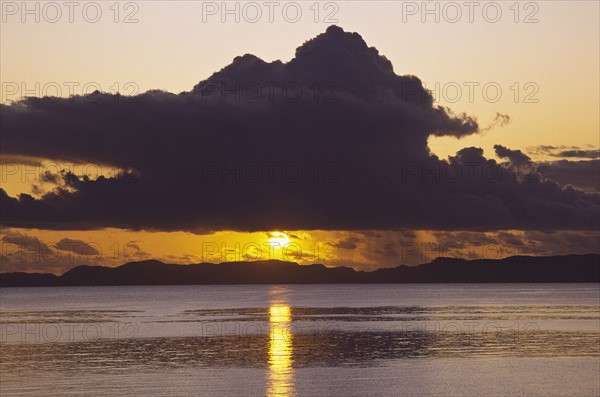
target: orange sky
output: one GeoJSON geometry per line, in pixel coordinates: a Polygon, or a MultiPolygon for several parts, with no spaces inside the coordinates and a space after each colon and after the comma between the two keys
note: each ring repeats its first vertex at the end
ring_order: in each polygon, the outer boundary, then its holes
{"type": "MultiPolygon", "coordinates": [[[[59,22],[49,23],[55,14],[45,15],[42,1],[39,22],[27,15],[23,23],[20,9],[7,8],[4,1],[0,38],[1,102],[8,103],[27,95],[57,92],[65,98],[72,86],[75,94],[84,94],[84,87],[110,92],[138,93],[157,88],[175,93],[191,89],[198,82],[231,62],[235,56],[251,52],[267,61],[292,59],[296,47],[327,29],[327,18],[349,31],[355,31],[391,61],[397,74],[416,74],[436,96],[439,104],[477,117],[482,126],[488,126],[499,112],[510,116],[509,124],[458,140],[450,137],[429,139],[429,148],[443,158],[466,146],[482,147],[493,158],[493,144],[524,150],[540,145],[599,147],[599,3],[595,1],[551,1],[531,3],[536,7],[509,8],[513,2],[501,2],[502,18],[493,23],[477,9],[471,24],[465,7],[461,18],[453,24],[454,15],[439,2],[440,21],[400,2],[358,1],[335,2],[316,16],[308,3],[302,3],[302,18],[293,24],[276,12],[272,24],[264,19],[254,24],[246,20],[221,22],[220,13],[204,16],[201,2],[143,1],[128,9],[122,1],[118,15],[103,2],[101,19],[93,24],[77,9],[70,24],[65,9],[59,22]],[[123,23],[129,15],[132,23],[123,23]]],[[[90,231],[55,231],[2,229],[1,236],[22,235],[40,239],[51,247],[64,238],[83,241],[101,250],[101,255],[75,255],[68,262],[43,259],[41,265],[26,257],[20,268],[59,272],[84,260],[110,265],[151,257],[178,263],[231,260],[255,252],[257,246],[263,249],[260,259],[269,259],[269,243],[277,242],[269,231],[255,233],[221,232],[205,236],[181,232],[124,231],[115,229],[90,231]]],[[[273,248],[272,257],[308,263],[345,264],[364,268],[430,261],[436,248],[423,248],[420,244],[445,242],[451,251],[452,236],[443,238],[431,231],[393,232],[363,231],[279,231],[287,249],[273,248]],[[389,244],[396,244],[391,254],[389,244]]],[[[37,169],[21,164],[17,170],[2,166],[2,187],[11,195],[51,188],[37,180],[37,169]]],[[[473,249],[479,257],[520,253],[491,232],[471,235],[476,247],[491,246],[490,237],[506,249],[498,255],[498,248],[473,249]]],[[[552,250],[543,237],[514,232],[549,253],[560,252],[560,245],[552,250]]],[[[109,175],[114,169],[83,166],[79,173],[109,175]]],[[[24,248],[3,244],[3,258],[24,248]]],[[[2,261],[3,269],[16,269],[12,261],[2,261]]],[[[436,255],[448,251],[438,246],[436,255]]]]}

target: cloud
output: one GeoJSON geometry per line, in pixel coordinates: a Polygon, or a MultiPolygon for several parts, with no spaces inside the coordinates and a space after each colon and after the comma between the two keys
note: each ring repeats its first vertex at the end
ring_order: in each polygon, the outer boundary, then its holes
{"type": "Polygon", "coordinates": [[[520,150],[512,150],[498,144],[493,146],[498,157],[509,159],[508,160],[513,164],[525,164],[530,162],[531,158],[526,155],[520,150]]]}
{"type": "Polygon", "coordinates": [[[47,244],[42,241],[36,237],[30,236],[26,234],[9,230],[2,230],[2,237],[1,241],[6,244],[13,244],[23,249],[28,250],[32,252],[45,250],[49,251],[50,249],[47,244]]]}
{"type": "Polygon", "coordinates": [[[523,240],[518,234],[509,232],[501,231],[497,233],[497,237],[501,240],[500,241],[510,246],[521,247],[519,246],[524,246],[524,242],[523,240]]]}
{"type": "Polygon", "coordinates": [[[488,126],[484,128],[480,129],[480,134],[484,134],[495,128],[500,127],[502,127],[510,123],[511,119],[509,115],[503,114],[496,112],[496,116],[488,126]]]}
{"type": "Polygon", "coordinates": [[[418,259],[415,263],[428,261],[440,256],[468,259],[497,259],[503,257],[518,255],[541,255],[546,256],[563,255],[575,252],[584,253],[600,253],[600,241],[598,237],[598,231],[563,231],[557,232],[517,231],[504,231],[480,233],[476,232],[434,232],[432,239],[425,239],[426,243],[417,246],[418,250],[413,250],[411,259],[418,259]]]}
{"type": "Polygon", "coordinates": [[[594,145],[587,145],[589,148],[584,148],[576,146],[568,146],[562,145],[560,146],[544,145],[527,148],[532,154],[541,155],[563,158],[597,159],[600,158],[600,149],[594,148],[594,145]]]}
{"type": "Polygon", "coordinates": [[[577,161],[563,160],[538,163],[538,169],[544,176],[564,185],[570,184],[581,190],[593,192],[600,192],[600,160],[581,160],[577,161]]]}
{"type": "Polygon", "coordinates": [[[355,237],[348,237],[344,239],[335,244],[335,248],[336,247],[340,249],[352,250],[357,248],[358,247],[357,243],[363,242],[365,240],[355,237]]]}
{"type": "Polygon", "coordinates": [[[565,150],[560,152],[552,155],[559,157],[564,157],[585,158],[590,158],[595,159],[600,158],[600,150],[583,150],[580,149],[576,150],[565,150]]]}
{"type": "Polygon", "coordinates": [[[537,172],[538,170],[536,164],[532,162],[530,157],[526,155],[520,150],[512,150],[501,145],[494,145],[494,149],[497,156],[503,159],[507,159],[509,161],[503,164],[514,173],[517,180],[521,182],[531,182],[536,183],[542,179],[541,175],[537,172]]]}
{"type": "Polygon", "coordinates": [[[54,247],[62,251],[66,251],[71,252],[78,255],[91,256],[99,255],[100,253],[96,248],[82,240],[76,240],[67,238],[63,238],[54,245],[54,247]]]}
{"type": "Polygon", "coordinates": [[[76,245],[70,245],[70,241],[77,244],[82,243],[89,247],[87,243],[76,240],[63,239],[57,244],[53,244],[31,235],[17,231],[3,228],[0,232],[2,243],[0,249],[0,271],[6,272],[15,271],[23,271],[46,272],[61,273],[77,264],[88,263],[88,260],[98,260],[97,256],[98,252],[91,248],[89,253],[85,253],[80,249],[73,249],[68,252],[66,245],[76,248],[76,245]]]}
{"type": "MultiPolygon", "coordinates": [[[[356,34],[331,26],[326,32],[300,46],[291,62],[265,62],[253,55],[242,56],[189,91],[178,95],[154,90],[131,98],[100,93],[68,98],[31,98],[9,105],[0,105],[3,128],[0,144],[2,154],[105,165],[123,170],[115,176],[90,178],[62,172],[56,188],[37,199],[25,193],[15,198],[0,190],[3,226],[50,229],[96,229],[106,227],[203,233],[222,230],[255,231],[278,230],[401,230],[418,229],[450,230],[541,229],[592,229],[598,226],[600,196],[564,186],[530,171],[534,178],[522,179],[517,169],[484,157],[482,149],[468,147],[445,161],[431,154],[426,142],[431,135],[461,137],[480,131],[476,119],[435,105],[431,94],[416,76],[397,76],[388,60],[356,34]]],[[[514,159],[524,153],[499,146],[502,156],[514,159]]],[[[503,125],[509,118],[499,114],[494,125],[503,125]]]]}
{"type": "MultiPolygon", "coordinates": [[[[508,159],[508,164],[512,169],[521,174],[528,173],[530,178],[537,179],[543,178],[552,180],[564,185],[571,185],[583,191],[592,192],[600,192],[600,160],[582,160],[574,161],[570,160],[544,161],[533,162],[530,157],[519,150],[511,150],[500,145],[495,145],[494,148],[498,157],[508,159]]],[[[564,154],[574,154],[573,157],[586,157],[575,154],[589,151],[575,150],[559,150],[565,147],[546,146],[538,146],[532,150],[537,154],[543,153],[544,154],[557,157],[564,157],[564,154]]]]}

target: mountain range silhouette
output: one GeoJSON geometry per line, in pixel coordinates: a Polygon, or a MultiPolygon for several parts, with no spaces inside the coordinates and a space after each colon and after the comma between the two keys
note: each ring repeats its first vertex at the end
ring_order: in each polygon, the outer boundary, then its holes
{"type": "Polygon", "coordinates": [[[157,260],[131,262],[115,268],[99,266],[77,266],[59,276],[46,273],[0,273],[0,287],[50,286],[99,286],[122,285],[206,285],[229,284],[316,284],[379,283],[580,283],[600,283],[600,254],[582,255],[548,256],[516,256],[500,259],[484,259],[470,260],[440,257],[428,263],[413,267],[403,265],[393,268],[382,268],[369,272],[359,271],[346,267],[327,267],[321,264],[305,265],[274,260],[250,262],[226,262],[218,264],[206,263],[184,265],[166,264],[157,260]]]}

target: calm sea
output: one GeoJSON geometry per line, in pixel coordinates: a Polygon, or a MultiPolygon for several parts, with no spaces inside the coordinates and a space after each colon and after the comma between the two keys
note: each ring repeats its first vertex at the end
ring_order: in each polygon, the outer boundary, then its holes
{"type": "Polygon", "coordinates": [[[509,284],[429,285],[318,285],[86,287],[10,288],[0,289],[0,396],[60,396],[73,395],[150,396],[397,396],[600,396],[600,290],[598,284],[509,284]]]}

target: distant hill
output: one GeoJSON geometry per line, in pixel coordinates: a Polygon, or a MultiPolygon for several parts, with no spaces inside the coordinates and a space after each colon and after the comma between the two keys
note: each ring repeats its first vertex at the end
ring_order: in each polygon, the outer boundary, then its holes
{"type": "Polygon", "coordinates": [[[357,271],[346,267],[329,268],[320,264],[300,265],[290,262],[274,261],[207,263],[184,265],[168,264],[155,260],[128,263],[114,268],[98,266],[78,266],[60,275],[16,272],[12,273],[0,273],[0,287],[35,286],[96,286],[119,285],[191,285],[224,284],[315,284],[356,283],[540,283],[581,282],[600,283],[600,254],[543,257],[527,256],[515,256],[497,260],[488,259],[470,260],[451,258],[438,258],[429,263],[411,267],[402,265],[397,267],[380,269],[370,272],[357,271]]]}

